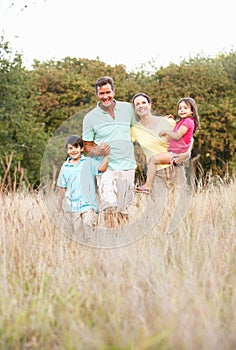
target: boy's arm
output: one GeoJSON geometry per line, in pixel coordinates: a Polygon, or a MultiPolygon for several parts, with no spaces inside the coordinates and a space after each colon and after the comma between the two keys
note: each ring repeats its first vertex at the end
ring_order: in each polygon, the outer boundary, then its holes
{"type": "Polygon", "coordinates": [[[104,157],[98,169],[99,172],[104,172],[106,171],[108,167],[109,155],[108,155],[104,156],[104,157]]]}
{"type": "Polygon", "coordinates": [[[59,187],[59,210],[61,211],[63,208],[63,200],[65,196],[66,188],[60,187],[59,187]]]}

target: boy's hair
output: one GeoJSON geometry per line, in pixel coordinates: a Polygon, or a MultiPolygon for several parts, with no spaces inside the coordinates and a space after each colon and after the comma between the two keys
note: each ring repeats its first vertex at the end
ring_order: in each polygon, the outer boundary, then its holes
{"type": "Polygon", "coordinates": [[[81,146],[79,147],[82,148],[84,147],[84,143],[82,138],[80,136],[76,135],[73,135],[69,136],[66,140],[65,145],[66,149],[68,148],[68,144],[70,144],[75,147],[81,146]]]}
{"type": "Polygon", "coordinates": [[[177,111],[181,102],[185,102],[186,104],[190,106],[192,113],[193,111],[193,116],[195,124],[194,132],[197,131],[200,127],[200,118],[198,112],[198,110],[196,102],[193,98],[189,97],[184,97],[179,100],[177,104],[177,111]]]}
{"type": "Polygon", "coordinates": [[[114,92],[114,82],[112,78],[108,76],[106,76],[99,78],[95,83],[95,89],[97,94],[98,90],[98,87],[100,87],[104,85],[109,84],[111,85],[111,88],[114,92]]]}
{"type": "Polygon", "coordinates": [[[137,97],[142,96],[147,99],[148,103],[150,104],[152,102],[150,97],[145,93],[141,92],[137,93],[133,96],[132,101],[133,105],[134,103],[134,101],[137,97]]]}

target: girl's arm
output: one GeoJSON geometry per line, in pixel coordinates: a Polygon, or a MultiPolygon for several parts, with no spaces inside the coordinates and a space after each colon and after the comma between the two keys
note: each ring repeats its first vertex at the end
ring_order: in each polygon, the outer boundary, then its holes
{"type": "Polygon", "coordinates": [[[169,136],[171,139],[179,141],[177,140],[179,140],[186,134],[187,130],[188,130],[186,126],[182,125],[178,130],[178,131],[175,132],[170,130],[162,130],[159,134],[160,137],[165,136],[169,136]]]}

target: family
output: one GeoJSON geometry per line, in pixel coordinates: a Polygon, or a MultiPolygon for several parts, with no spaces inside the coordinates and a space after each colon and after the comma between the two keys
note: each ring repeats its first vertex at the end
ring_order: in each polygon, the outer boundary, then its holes
{"type": "Polygon", "coordinates": [[[56,183],[59,189],[60,207],[62,209],[64,198],[66,198],[66,211],[71,213],[75,222],[82,221],[89,225],[96,225],[98,220],[98,207],[96,191],[98,190],[99,199],[107,227],[112,228],[118,223],[122,225],[129,220],[129,207],[133,200],[135,192],[154,197],[158,196],[158,188],[171,184],[184,186],[186,182],[185,171],[183,163],[190,158],[193,141],[193,134],[199,127],[199,117],[195,100],[189,97],[181,98],[177,104],[178,121],[171,115],[163,117],[153,115],[151,111],[152,104],[151,99],[147,94],[140,92],[134,95],[131,103],[118,101],[114,98],[115,92],[113,78],[106,76],[97,80],[95,84],[95,91],[98,101],[97,106],[85,115],[83,122],[83,130],[82,137],[73,134],[67,138],[65,146],[69,157],[62,166],[56,183]],[[134,188],[136,163],[134,153],[134,141],[139,143],[146,157],[148,166],[146,182],[142,185],[134,188]]]}

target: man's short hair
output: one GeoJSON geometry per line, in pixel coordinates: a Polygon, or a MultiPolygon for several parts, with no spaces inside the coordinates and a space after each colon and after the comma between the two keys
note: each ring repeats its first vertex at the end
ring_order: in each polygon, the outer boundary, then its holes
{"type": "Polygon", "coordinates": [[[113,79],[109,76],[106,76],[99,78],[95,83],[96,94],[98,91],[98,87],[100,87],[104,85],[109,84],[111,85],[111,88],[114,92],[114,83],[113,79]]]}

